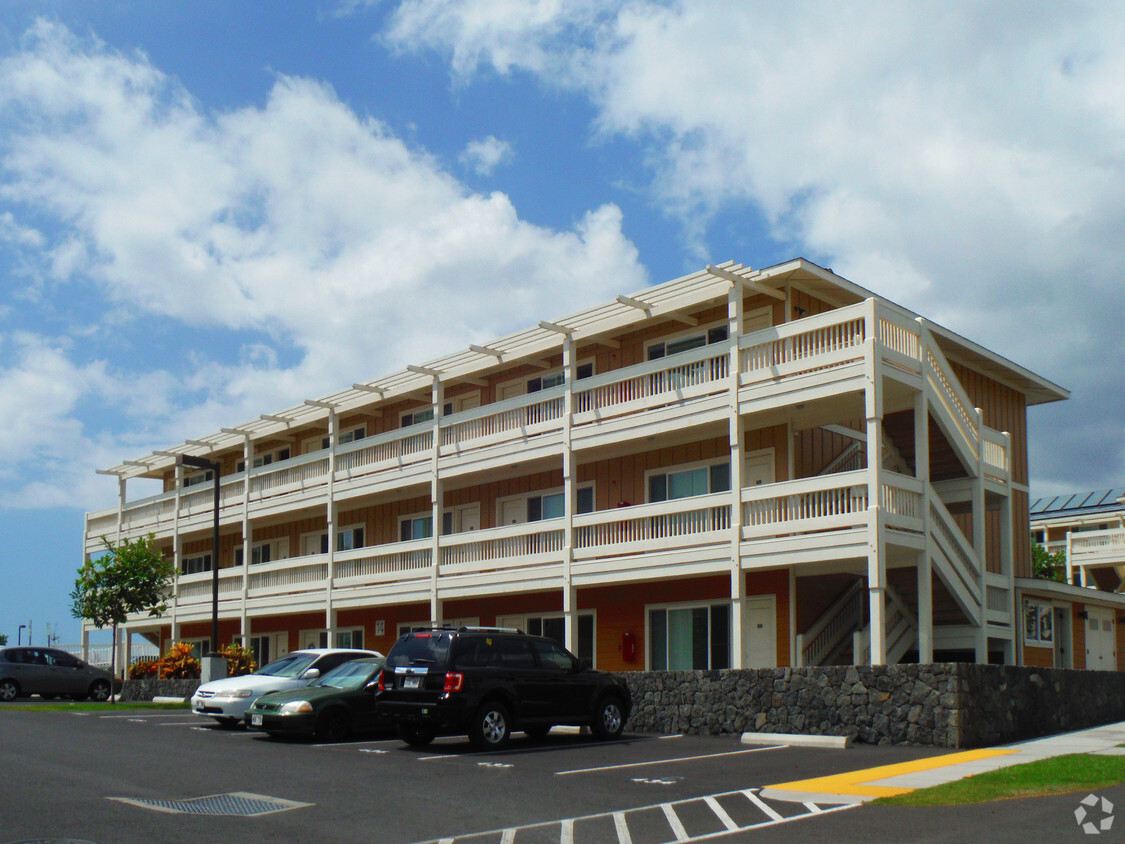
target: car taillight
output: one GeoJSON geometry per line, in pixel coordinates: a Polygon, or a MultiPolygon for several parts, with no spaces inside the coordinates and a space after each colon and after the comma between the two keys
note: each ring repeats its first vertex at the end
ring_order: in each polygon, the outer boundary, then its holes
{"type": "Polygon", "coordinates": [[[462,690],[464,682],[464,674],[459,672],[447,672],[444,679],[443,693],[458,692],[462,690]]]}
{"type": "Polygon", "coordinates": [[[381,692],[385,690],[385,670],[381,670],[379,674],[378,679],[377,690],[381,692]]]}

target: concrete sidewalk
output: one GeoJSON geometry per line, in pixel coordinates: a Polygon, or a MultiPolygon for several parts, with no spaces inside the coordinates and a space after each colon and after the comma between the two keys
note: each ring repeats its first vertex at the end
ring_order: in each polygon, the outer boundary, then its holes
{"type": "Polygon", "coordinates": [[[763,789],[761,795],[774,799],[822,803],[861,803],[877,798],[942,784],[989,771],[1051,757],[1074,753],[1125,754],[1125,749],[1116,745],[1125,744],[1125,721],[1085,730],[1051,736],[1000,747],[949,753],[945,755],[814,779],[777,784],[763,789]]]}

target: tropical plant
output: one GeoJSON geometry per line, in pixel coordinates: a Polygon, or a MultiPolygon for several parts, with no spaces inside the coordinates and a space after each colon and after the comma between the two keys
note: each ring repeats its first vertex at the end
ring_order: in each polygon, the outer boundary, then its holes
{"type": "Polygon", "coordinates": [[[1051,554],[1042,544],[1032,543],[1032,574],[1034,578],[1062,582],[1066,581],[1066,554],[1064,549],[1051,554]]]}
{"type": "Polygon", "coordinates": [[[160,661],[160,678],[165,679],[198,679],[201,674],[201,662],[194,654],[194,646],[189,643],[181,642],[173,645],[160,661]]]}
{"type": "Polygon", "coordinates": [[[157,677],[159,668],[159,660],[155,659],[140,659],[133,663],[129,675],[130,679],[149,679],[157,677]]]}
{"type": "Polygon", "coordinates": [[[161,616],[167,609],[165,598],[169,592],[174,574],[174,566],[153,545],[155,535],[115,544],[103,536],[106,553],[95,559],[86,560],[80,568],[71,596],[73,617],[87,620],[99,628],[108,626],[112,628],[111,674],[116,674],[117,629],[119,625],[125,622],[130,614],[147,611],[150,616],[161,616]]]}
{"type": "Polygon", "coordinates": [[[258,665],[254,659],[251,651],[237,644],[232,643],[220,649],[219,654],[227,660],[227,677],[239,676],[251,673],[257,669],[258,665]]]}

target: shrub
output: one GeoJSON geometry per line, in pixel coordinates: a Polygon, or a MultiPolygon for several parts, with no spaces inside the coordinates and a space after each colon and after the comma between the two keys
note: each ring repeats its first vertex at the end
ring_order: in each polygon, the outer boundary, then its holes
{"type": "Polygon", "coordinates": [[[165,679],[199,679],[201,675],[201,663],[193,654],[193,648],[191,644],[181,642],[173,645],[160,661],[160,678],[165,679]]]}
{"type": "Polygon", "coordinates": [[[131,679],[148,679],[157,678],[160,664],[158,659],[140,659],[133,663],[129,675],[131,679]]]}
{"type": "Polygon", "coordinates": [[[227,660],[227,677],[239,676],[251,673],[259,666],[254,659],[251,651],[236,644],[228,644],[218,652],[227,660]]]}

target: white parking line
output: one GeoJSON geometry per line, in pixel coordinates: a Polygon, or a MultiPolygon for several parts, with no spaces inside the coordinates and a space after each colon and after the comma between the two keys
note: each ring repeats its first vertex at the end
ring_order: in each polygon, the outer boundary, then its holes
{"type": "MultiPolygon", "coordinates": [[[[753,803],[760,809],[775,821],[780,821],[784,817],[778,813],[766,804],[751,790],[746,790],[741,792],[753,803]]],[[[820,811],[818,807],[816,811],[820,811]]]]}
{"type": "MultiPolygon", "coordinates": [[[[506,750],[498,751],[482,751],[478,753],[454,754],[446,754],[418,757],[418,761],[430,761],[442,759],[450,759],[469,758],[480,755],[496,756],[514,753],[527,753],[527,747],[515,747],[506,750]]],[[[643,736],[631,737],[626,741],[631,744],[669,738],[679,738],[683,735],[672,735],[668,736],[643,736]]],[[[577,745],[561,744],[553,746],[538,746],[539,750],[559,751],[567,749],[573,746],[595,746],[591,744],[582,743],[577,745]]],[[[434,743],[449,744],[464,743],[465,739],[450,735],[444,742],[440,739],[434,743]]]]}
{"type": "Polygon", "coordinates": [[[641,762],[556,772],[557,776],[623,769],[653,765],[668,764],[678,762],[688,762],[703,759],[708,759],[774,750],[785,749],[784,745],[757,747],[751,749],[727,752],[641,762]]]}
{"type": "Polygon", "coordinates": [[[618,844],[632,844],[631,834],[630,834],[624,812],[614,812],[613,817],[614,825],[618,840],[618,844]]]}
{"type": "Polygon", "coordinates": [[[739,829],[739,825],[734,821],[713,796],[705,796],[704,801],[724,826],[731,831],[739,829]]]}
{"type": "Polygon", "coordinates": [[[169,718],[195,718],[199,717],[191,713],[169,712],[171,713],[139,713],[135,712],[130,714],[114,715],[98,715],[99,719],[146,719],[169,718]]]}
{"type": "Polygon", "coordinates": [[[676,837],[676,842],[683,842],[688,841],[690,837],[687,832],[675,811],[674,806],[670,803],[665,803],[660,806],[671,829],[676,837]]]}

